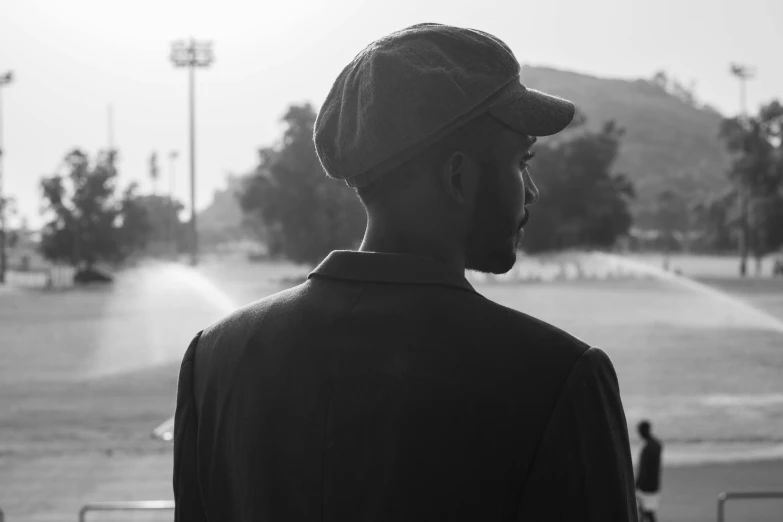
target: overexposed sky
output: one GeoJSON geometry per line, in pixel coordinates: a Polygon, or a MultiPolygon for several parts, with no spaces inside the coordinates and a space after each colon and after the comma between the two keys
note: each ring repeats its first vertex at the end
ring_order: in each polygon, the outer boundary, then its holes
{"type": "Polygon", "coordinates": [[[108,144],[107,106],[113,105],[115,146],[119,149],[122,185],[137,179],[145,190],[150,190],[147,158],[157,149],[162,177],[161,190],[168,190],[168,150],[181,152],[176,168],[177,196],[188,202],[188,164],[187,73],[168,62],[171,41],[191,37],[213,40],[216,60],[212,67],[197,71],[197,207],[208,205],[214,189],[223,186],[227,172],[243,173],[256,165],[256,150],[275,141],[280,134],[279,119],[290,102],[310,101],[318,108],[341,69],[369,42],[390,32],[420,22],[436,22],[478,28],[496,35],[508,43],[522,63],[549,66],[601,76],[627,78],[648,77],[661,68],[687,83],[695,79],[697,96],[729,115],[739,111],[739,88],[727,68],[732,61],[754,65],[758,72],[747,88],[750,109],[773,98],[783,98],[783,0],[536,0],[381,0],[187,1],[172,0],[0,0],[0,73],[12,69],[16,81],[2,89],[5,191],[16,197],[21,213],[38,225],[40,177],[52,173],[68,150],[79,146],[91,154],[108,144]]]}

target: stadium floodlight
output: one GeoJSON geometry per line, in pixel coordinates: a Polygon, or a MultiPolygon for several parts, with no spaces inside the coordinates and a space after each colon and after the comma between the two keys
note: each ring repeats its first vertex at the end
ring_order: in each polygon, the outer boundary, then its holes
{"type": "Polygon", "coordinates": [[[198,240],[196,224],[196,211],[195,207],[196,199],[195,164],[195,69],[209,67],[214,61],[214,55],[211,41],[198,41],[192,38],[188,41],[182,40],[173,42],[171,47],[170,58],[174,66],[178,68],[187,67],[189,74],[189,106],[190,128],[190,191],[191,221],[191,264],[195,266],[198,261],[198,240]]]}
{"type": "Polygon", "coordinates": [[[740,82],[740,106],[742,117],[747,117],[746,96],[746,90],[745,88],[747,80],[752,79],[756,74],[756,70],[754,67],[742,65],[733,62],[730,66],[730,72],[733,76],[737,77],[740,82]]]}

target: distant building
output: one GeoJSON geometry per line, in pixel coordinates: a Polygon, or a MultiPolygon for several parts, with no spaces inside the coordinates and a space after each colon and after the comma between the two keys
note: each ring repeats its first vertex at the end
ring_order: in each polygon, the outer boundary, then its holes
{"type": "Polygon", "coordinates": [[[47,269],[52,265],[39,253],[40,231],[31,230],[25,227],[9,231],[8,235],[7,250],[8,269],[15,271],[30,271],[47,269]]]}
{"type": "Polygon", "coordinates": [[[40,231],[30,229],[25,226],[8,232],[7,253],[7,283],[12,286],[40,288],[60,288],[73,286],[73,277],[74,271],[73,267],[58,266],[45,259],[40,252],[39,248],[41,235],[40,231]]]}

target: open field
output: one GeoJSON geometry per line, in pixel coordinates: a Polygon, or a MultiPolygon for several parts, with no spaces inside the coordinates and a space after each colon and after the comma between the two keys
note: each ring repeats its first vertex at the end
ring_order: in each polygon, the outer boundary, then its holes
{"type": "MultiPolygon", "coordinates": [[[[252,265],[236,260],[206,263],[197,271],[182,266],[152,265],[123,274],[113,287],[54,293],[0,292],[0,503],[9,521],[74,519],[80,505],[90,501],[159,498],[171,498],[171,446],[149,438],[150,430],[173,413],[178,361],[193,334],[231,309],[292,285],[307,269],[274,263],[252,265]]],[[[783,489],[783,460],[753,461],[780,453],[783,442],[783,334],[752,310],[783,320],[783,280],[733,280],[721,275],[713,263],[701,280],[731,297],[724,299],[670,282],[650,280],[557,282],[545,284],[482,284],[476,288],[488,297],[561,326],[608,352],[616,367],[630,424],[649,416],[667,445],[661,520],[714,520],[716,494],[727,489],[783,489]]],[[[783,502],[733,506],[728,513],[764,521],[783,511],[783,502]]],[[[134,516],[125,520],[151,520],[134,516]]]]}

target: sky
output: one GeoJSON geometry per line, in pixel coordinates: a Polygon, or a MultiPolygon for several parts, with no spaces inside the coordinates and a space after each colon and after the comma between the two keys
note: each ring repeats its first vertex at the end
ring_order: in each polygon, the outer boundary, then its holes
{"type": "Polygon", "coordinates": [[[119,154],[120,186],[137,180],[145,193],[154,189],[148,175],[148,157],[157,150],[162,177],[157,191],[170,190],[169,150],[180,152],[174,164],[174,194],[184,202],[189,202],[187,72],[173,66],[168,58],[172,41],[193,37],[213,42],[215,64],[196,73],[196,166],[197,208],[208,206],[215,190],[223,187],[228,173],[244,174],[256,166],[258,148],[275,144],[281,134],[280,118],[289,104],[309,102],[318,108],[339,73],[359,51],[375,39],[418,22],[435,22],[475,28],[497,35],[511,47],[520,62],[612,78],[648,78],[661,69],[687,84],[695,80],[697,97],[729,116],[739,112],[739,83],[727,72],[731,61],[755,66],[758,75],[748,83],[748,104],[750,111],[773,98],[783,99],[783,73],[780,52],[783,47],[783,2],[776,0],[725,1],[721,0],[472,0],[287,0],[283,1],[113,0],[1,0],[0,33],[0,74],[12,69],[15,81],[1,88],[4,192],[16,198],[19,213],[34,226],[40,225],[40,178],[54,173],[66,153],[77,146],[92,156],[109,144],[109,105],[113,116],[112,135],[119,154]]]}

